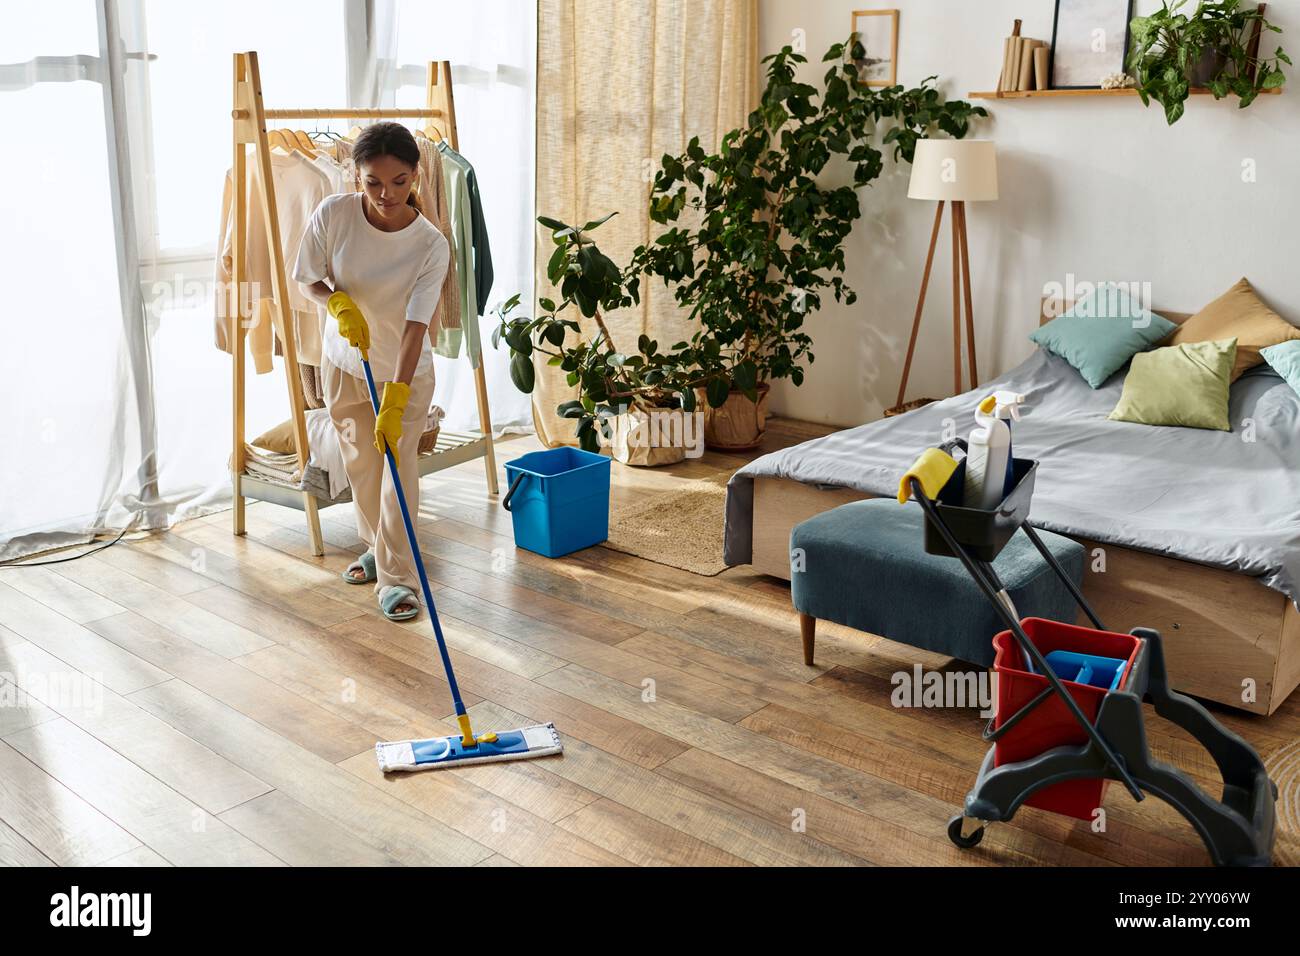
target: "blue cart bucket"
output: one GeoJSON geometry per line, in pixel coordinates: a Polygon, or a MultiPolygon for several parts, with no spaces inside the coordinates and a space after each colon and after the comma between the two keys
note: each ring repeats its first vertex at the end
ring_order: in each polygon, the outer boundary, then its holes
{"type": "Polygon", "coordinates": [[[505,464],[509,489],[502,503],[511,512],[516,546],[552,558],[562,556],[604,541],[608,538],[610,458],[571,447],[562,447],[526,454],[505,464]]]}

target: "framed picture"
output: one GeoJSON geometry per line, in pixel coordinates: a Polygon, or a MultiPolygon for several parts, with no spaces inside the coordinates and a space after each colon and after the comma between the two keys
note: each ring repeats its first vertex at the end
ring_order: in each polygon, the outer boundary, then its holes
{"type": "Polygon", "coordinates": [[[1129,24],[1132,17],[1133,0],[1056,0],[1049,83],[1052,89],[1100,89],[1102,76],[1124,72],[1130,37],[1129,24]]]}
{"type": "Polygon", "coordinates": [[[879,9],[875,10],[856,10],[852,12],[852,30],[858,34],[858,39],[864,48],[863,56],[855,59],[860,80],[870,87],[886,87],[895,85],[897,76],[897,57],[899,13],[898,9],[879,9]]]}

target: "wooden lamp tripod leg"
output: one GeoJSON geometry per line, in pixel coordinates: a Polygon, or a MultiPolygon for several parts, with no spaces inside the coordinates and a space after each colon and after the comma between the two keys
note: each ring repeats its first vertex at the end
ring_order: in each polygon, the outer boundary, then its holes
{"type": "Polygon", "coordinates": [[[921,284],[918,300],[895,407],[900,411],[903,403],[916,343],[935,251],[943,213],[944,201],[938,203],[921,284]]]}
{"type": "Polygon", "coordinates": [[[972,295],[968,246],[968,235],[965,202],[955,203],[955,211],[958,215],[956,221],[959,225],[961,262],[964,289],[965,323],[968,354],[968,364],[971,388],[978,386],[978,376],[973,318],[972,295]]]}
{"type": "Polygon", "coordinates": [[[963,205],[962,201],[954,201],[952,212],[952,279],[953,303],[954,395],[960,394],[962,390],[961,361],[962,356],[960,243],[960,232],[961,214],[963,205]]]}

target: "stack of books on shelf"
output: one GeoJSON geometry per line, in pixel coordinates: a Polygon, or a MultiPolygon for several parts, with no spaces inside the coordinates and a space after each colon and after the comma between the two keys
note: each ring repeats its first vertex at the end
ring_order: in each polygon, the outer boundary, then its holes
{"type": "Polygon", "coordinates": [[[1017,20],[1011,36],[1005,38],[1003,67],[997,86],[997,92],[1031,91],[1048,89],[1049,44],[1045,41],[1020,36],[1021,21],[1017,20]]]}

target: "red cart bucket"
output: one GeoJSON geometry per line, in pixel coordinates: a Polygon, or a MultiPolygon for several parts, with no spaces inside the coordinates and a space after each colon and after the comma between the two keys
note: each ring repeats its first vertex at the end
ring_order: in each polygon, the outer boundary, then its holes
{"type": "MultiPolygon", "coordinates": [[[[1084,744],[1089,738],[1060,697],[1053,693],[995,743],[995,766],[1028,759],[1056,746],[1084,744]]],[[[1020,625],[1036,648],[1044,655],[1061,650],[1126,660],[1119,688],[1126,687],[1141,639],[1130,635],[1091,629],[1038,618],[1025,618],[1020,625]]],[[[1046,677],[1026,670],[1024,655],[1009,629],[993,637],[995,656],[993,668],[997,676],[997,709],[995,724],[998,728],[1050,685],[1046,677]]],[[[1034,793],[1025,804],[1083,820],[1092,820],[1095,809],[1100,807],[1108,780],[1090,779],[1059,783],[1034,793]]],[[[1107,690],[1063,679],[1062,683],[1088,719],[1094,723],[1107,690]]]]}

